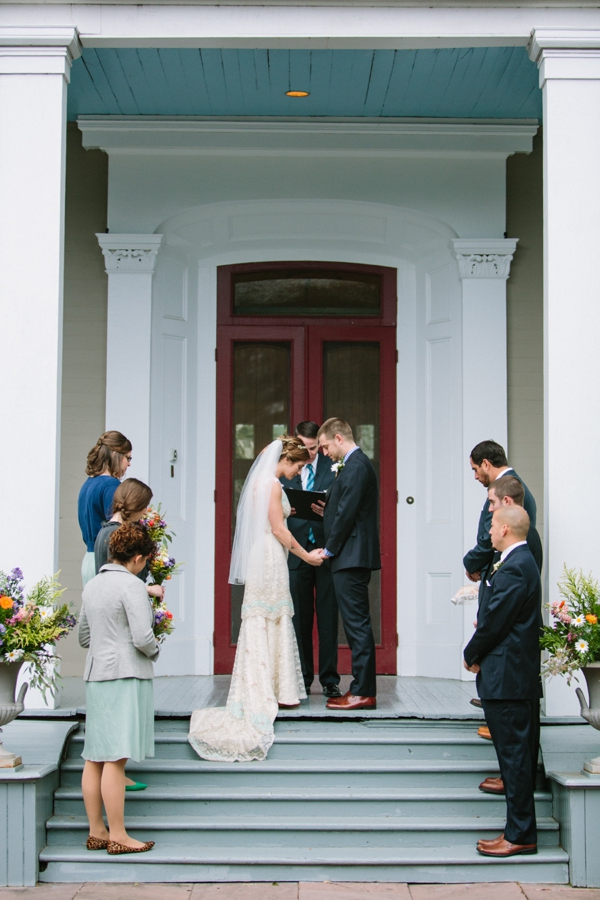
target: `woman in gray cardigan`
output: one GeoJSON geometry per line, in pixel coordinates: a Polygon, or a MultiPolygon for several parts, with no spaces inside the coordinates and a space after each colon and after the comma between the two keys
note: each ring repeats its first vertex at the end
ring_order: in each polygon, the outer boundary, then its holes
{"type": "Polygon", "coordinates": [[[82,755],[85,760],[82,782],[83,797],[90,827],[87,848],[91,850],[107,849],[110,854],[143,852],[152,848],[153,842],[142,843],[128,836],[124,824],[125,766],[129,757],[138,760],[154,756],[153,662],[158,658],[159,648],[153,632],[153,611],[145,586],[136,576],[156,547],[144,527],[127,522],[111,536],[109,547],[111,561],[85,586],[79,626],[79,643],[89,649],[84,674],[86,685],[86,733],[82,755]],[[102,816],[103,802],[108,820],[108,831],[102,816]]]}

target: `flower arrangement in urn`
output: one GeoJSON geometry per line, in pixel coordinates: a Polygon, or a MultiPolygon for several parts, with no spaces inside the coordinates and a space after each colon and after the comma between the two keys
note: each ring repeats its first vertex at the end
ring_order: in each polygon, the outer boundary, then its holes
{"type": "Polygon", "coordinates": [[[600,589],[597,581],[590,576],[565,567],[563,576],[558,585],[561,598],[548,604],[553,620],[551,625],[544,626],[542,630],[541,645],[550,654],[541,668],[545,675],[566,675],[569,685],[576,671],[600,661],[600,589]]]}
{"type": "MultiPolygon", "coordinates": [[[[182,563],[177,563],[175,559],[170,555],[168,545],[172,540],[174,532],[170,531],[163,515],[160,504],[155,508],[149,506],[146,516],[140,521],[147,529],[151,538],[156,544],[156,551],[149,561],[149,569],[153,584],[161,585],[179,571],[182,563]]],[[[164,600],[157,598],[152,598],[154,614],[154,634],[161,643],[174,630],[173,615],[168,609],[164,600]]]]}
{"type": "Polygon", "coordinates": [[[29,680],[31,688],[39,688],[44,694],[56,684],[55,658],[51,651],[52,646],[74,628],[76,621],[69,604],[59,602],[64,592],[61,588],[56,575],[41,579],[26,595],[23,585],[23,573],[16,567],[8,574],[0,570],[0,662],[9,663],[29,662],[31,668],[29,680]]]}

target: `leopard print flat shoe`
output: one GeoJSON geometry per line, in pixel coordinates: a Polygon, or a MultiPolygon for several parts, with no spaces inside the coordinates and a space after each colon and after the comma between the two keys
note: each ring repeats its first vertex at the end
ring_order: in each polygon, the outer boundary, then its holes
{"type": "Polygon", "coordinates": [[[86,844],[87,849],[92,851],[99,850],[107,849],[109,844],[109,840],[105,839],[100,839],[89,835],[86,844]]]}
{"type": "Polygon", "coordinates": [[[108,841],[107,852],[112,855],[115,855],[131,853],[139,853],[151,850],[154,846],[156,842],[150,841],[145,843],[142,847],[136,848],[130,847],[114,841],[108,841]]]}

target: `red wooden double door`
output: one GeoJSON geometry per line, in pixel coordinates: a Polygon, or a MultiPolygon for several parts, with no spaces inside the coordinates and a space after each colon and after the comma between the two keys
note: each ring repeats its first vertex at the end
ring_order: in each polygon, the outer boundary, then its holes
{"type": "MultiPolygon", "coordinates": [[[[331,263],[301,263],[293,262],[220,267],[218,274],[216,533],[215,582],[215,674],[231,673],[240,625],[243,586],[232,586],[227,582],[237,503],[246,475],[260,450],[284,431],[291,433],[297,423],[307,419],[319,423],[331,416],[343,418],[352,426],[356,441],[371,460],[378,474],[380,489],[381,572],[373,572],[370,588],[370,602],[377,652],[377,673],[395,675],[397,639],[396,528],[396,270],[388,268],[331,263]]],[[[349,651],[341,622],[339,629],[339,671],[351,672],[349,651]]]]}

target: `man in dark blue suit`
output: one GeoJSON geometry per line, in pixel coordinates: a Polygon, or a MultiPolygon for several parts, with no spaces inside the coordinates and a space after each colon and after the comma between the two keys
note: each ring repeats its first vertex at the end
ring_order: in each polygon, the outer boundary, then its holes
{"type": "Polygon", "coordinates": [[[329,491],[324,513],[325,548],[322,552],[324,559],[329,559],[338,603],[352,658],[352,680],[349,691],[341,698],[328,700],[327,709],[349,709],[376,708],[376,671],[375,646],[370,615],[368,588],[372,571],[381,568],[379,538],[378,487],[376,473],[368,457],[354,442],[352,430],[346,421],[331,417],[319,429],[319,443],[324,454],[337,464],[336,477],[329,491]]]}
{"type": "Polygon", "coordinates": [[[490,531],[493,547],[501,553],[500,559],[488,574],[484,606],[480,607],[476,632],[464,651],[464,667],[477,674],[477,688],[497,754],[507,803],[507,818],[505,832],[493,841],[480,840],[476,848],[484,855],[501,858],[538,852],[534,796],[539,740],[539,701],[542,695],[540,671],[541,585],[539,571],[526,541],[529,525],[528,514],[518,506],[502,506],[494,512],[490,531]]]}
{"type": "MultiPolygon", "coordinates": [[[[525,492],[523,506],[529,517],[532,526],[536,527],[536,504],[533,496],[523,481],[513,468],[509,466],[505,452],[501,445],[491,440],[478,443],[471,452],[470,463],[475,479],[487,489],[494,481],[506,475],[510,475],[522,482],[525,492]]],[[[490,538],[491,514],[487,494],[479,520],[476,545],[464,557],[463,561],[467,576],[472,581],[485,583],[485,575],[492,561],[494,553],[490,538]]]]}
{"type": "MultiPolygon", "coordinates": [[[[303,562],[298,556],[289,553],[288,560],[291,592],[295,614],[293,619],[298,643],[305,686],[308,694],[314,679],[313,645],[312,641],[314,617],[316,613],[319,648],[319,679],[326,697],[340,697],[339,683],[340,679],[337,669],[338,641],[338,608],[331,570],[328,564],[316,567],[303,562]]],[[[303,421],[296,426],[294,434],[306,446],[311,458],[299,474],[290,480],[280,478],[282,486],[299,490],[326,491],[334,481],[331,462],[318,451],[317,435],[319,426],[312,421],[303,421]]],[[[325,544],[323,523],[305,520],[292,515],[287,520],[288,527],[300,545],[309,552],[316,548],[323,548],[325,544]]]]}

